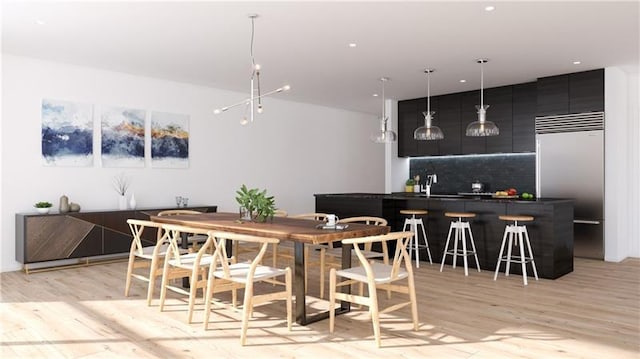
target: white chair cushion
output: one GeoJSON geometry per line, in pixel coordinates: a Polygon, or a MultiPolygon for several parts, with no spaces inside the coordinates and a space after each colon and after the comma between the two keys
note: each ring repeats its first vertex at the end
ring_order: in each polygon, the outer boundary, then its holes
{"type": "MultiPolygon", "coordinates": [[[[375,284],[382,284],[389,283],[392,281],[391,274],[392,266],[383,263],[375,262],[370,264],[373,271],[375,284]]],[[[355,267],[336,271],[338,276],[364,282],[367,282],[367,274],[363,266],[355,267]]],[[[398,277],[393,279],[394,280],[407,278],[408,274],[402,267],[398,273],[398,277]]]]}
{"type": "MultiPolygon", "coordinates": [[[[216,270],[213,274],[216,278],[226,279],[238,283],[246,283],[250,267],[250,263],[237,263],[229,265],[230,278],[225,278],[225,274],[223,269],[216,270]]],[[[286,274],[286,270],[272,267],[259,265],[255,270],[253,281],[259,281],[268,278],[272,278],[286,274]]]]}
{"type": "MultiPolygon", "coordinates": [[[[373,258],[383,258],[384,254],[380,252],[370,251],[361,250],[361,252],[364,256],[364,257],[368,259],[373,258]]],[[[327,248],[325,253],[330,256],[339,257],[343,256],[342,255],[342,248],[338,247],[339,248],[327,248]]],[[[355,258],[357,261],[357,257],[355,257],[355,252],[352,248],[352,258],[355,258]]]]}
{"type": "MultiPolygon", "coordinates": [[[[156,247],[157,246],[146,246],[148,247],[143,247],[143,252],[144,253],[140,254],[137,252],[134,254],[138,257],[148,259],[152,259],[153,255],[153,252],[156,247]]],[[[164,257],[166,254],[168,246],[168,244],[165,244],[161,245],[159,250],[158,255],[164,257]]],[[[185,249],[180,249],[181,253],[186,253],[189,252],[185,249]]]]}
{"type": "MultiPolygon", "coordinates": [[[[177,267],[189,269],[193,268],[194,263],[198,253],[188,253],[190,254],[180,255],[180,262],[177,261],[177,259],[171,259],[169,262],[170,265],[177,267]]],[[[205,267],[210,265],[213,259],[213,255],[205,254],[201,258],[199,267],[205,267]]]]}

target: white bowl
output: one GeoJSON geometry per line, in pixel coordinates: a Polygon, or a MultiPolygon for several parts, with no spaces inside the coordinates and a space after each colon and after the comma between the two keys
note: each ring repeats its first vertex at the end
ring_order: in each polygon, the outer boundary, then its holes
{"type": "Polygon", "coordinates": [[[41,214],[45,214],[49,213],[50,209],[50,207],[46,207],[48,208],[36,208],[36,211],[41,214]]]}

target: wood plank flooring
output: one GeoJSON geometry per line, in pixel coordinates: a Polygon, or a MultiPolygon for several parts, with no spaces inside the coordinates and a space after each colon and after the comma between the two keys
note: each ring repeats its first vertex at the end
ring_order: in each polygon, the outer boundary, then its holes
{"type": "MultiPolygon", "coordinates": [[[[462,269],[447,266],[441,274],[438,265],[423,264],[416,271],[421,330],[412,332],[408,308],[382,316],[382,348],[375,347],[371,324],[365,311],[359,310],[337,317],[335,334],[328,333],[328,320],[304,327],[296,324],[290,333],[286,328],[284,301],[257,307],[249,331],[247,346],[241,348],[239,341],[241,313],[225,308],[216,309],[207,332],[202,329],[202,305],[198,307],[192,324],[186,324],[186,305],[179,295],[172,296],[165,312],[159,312],[157,299],[150,308],[145,305],[145,283],[134,281],[131,297],[123,297],[125,262],[25,275],[21,272],[0,273],[1,358],[286,358],[513,358],[640,358],[640,259],[630,259],[620,263],[607,263],[595,260],[575,259],[575,272],[555,280],[531,280],[524,288],[521,276],[499,277],[497,281],[492,280],[493,272],[470,272],[466,278],[462,269]]],[[[321,310],[327,303],[309,296],[310,306],[321,310]]],[[[311,294],[318,290],[317,276],[310,276],[311,294]]],[[[271,290],[268,285],[257,290],[271,290]]],[[[382,302],[389,302],[383,293],[382,302]]]]}

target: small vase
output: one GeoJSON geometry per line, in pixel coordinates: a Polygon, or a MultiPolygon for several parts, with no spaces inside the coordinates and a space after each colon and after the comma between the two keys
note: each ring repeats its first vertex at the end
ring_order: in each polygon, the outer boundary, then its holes
{"type": "Polygon", "coordinates": [[[414,185],[413,190],[414,193],[419,193],[420,191],[420,185],[414,185]]]}
{"type": "Polygon", "coordinates": [[[127,203],[126,196],[124,195],[119,195],[118,200],[119,210],[126,210],[127,208],[127,203]]]}
{"type": "Polygon", "coordinates": [[[129,200],[129,209],[135,210],[136,206],[137,203],[135,199],[135,194],[134,196],[133,192],[129,200]]]}
{"type": "Polygon", "coordinates": [[[61,213],[65,213],[69,212],[70,208],[69,204],[69,200],[67,196],[66,195],[62,195],[60,198],[59,211],[61,213]]]}

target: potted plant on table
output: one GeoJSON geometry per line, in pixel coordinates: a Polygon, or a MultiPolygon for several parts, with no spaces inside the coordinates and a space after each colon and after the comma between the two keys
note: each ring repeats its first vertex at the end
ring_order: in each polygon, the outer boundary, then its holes
{"type": "Polygon", "coordinates": [[[49,202],[45,201],[41,201],[34,204],[34,206],[36,209],[38,213],[45,214],[49,213],[50,209],[52,206],[53,205],[49,202]]]}
{"type": "Polygon", "coordinates": [[[257,188],[249,189],[243,184],[237,192],[236,200],[240,206],[240,212],[241,220],[252,220],[258,222],[265,222],[268,218],[272,218],[275,213],[275,202],[273,196],[268,196],[266,189],[261,191],[257,188]]]}

